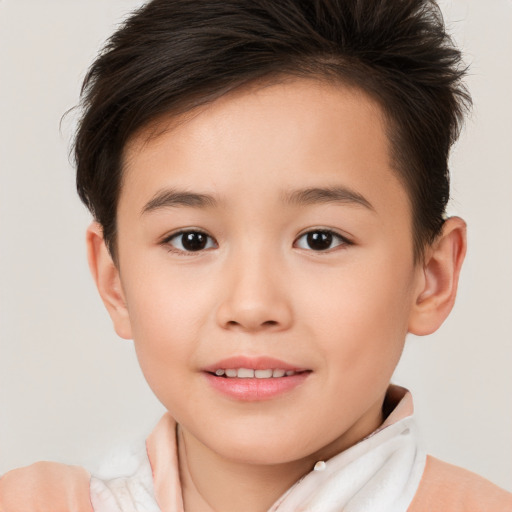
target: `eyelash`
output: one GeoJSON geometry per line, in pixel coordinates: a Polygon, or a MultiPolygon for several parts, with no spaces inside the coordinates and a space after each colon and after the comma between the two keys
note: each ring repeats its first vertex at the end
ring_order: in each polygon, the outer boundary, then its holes
{"type": "Polygon", "coordinates": [[[334,247],[330,247],[326,249],[322,250],[315,250],[310,248],[298,247],[306,250],[311,250],[317,253],[325,253],[330,252],[338,247],[349,246],[354,244],[350,240],[336,232],[330,229],[317,228],[315,229],[311,229],[303,233],[298,237],[294,243],[294,247],[302,238],[308,237],[309,235],[318,234],[326,235],[331,238],[331,243],[335,240],[339,241],[334,247]]]}
{"type": "Polygon", "coordinates": [[[196,234],[201,235],[207,238],[207,245],[212,240],[216,247],[217,244],[216,241],[209,235],[203,231],[196,229],[188,229],[186,230],[182,230],[172,234],[165,238],[161,243],[162,245],[166,246],[167,250],[176,254],[189,256],[203,251],[212,248],[207,246],[201,249],[195,251],[191,250],[186,250],[183,246],[183,236],[189,234],[196,234]],[[181,236],[181,244],[183,249],[176,248],[171,245],[171,242],[176,239],[180,239],[181,236]]]}
{"type": "MultiPolygon", "coordinates": [[[[167,247],[168,251],[181,255],[192,255],[212,248],[211,242],[213,242],[213,247],[217,246],[217,242],[209,235],[203,231],[198,229],[187,229],[174,233],[162,240],[161,244],[167,247]],[[206,246],[197,250],[187,250],[183,245],[183,236],[188,234],[202,235],[201,236],[207,237],[206,246]],[[171,243],[173,240],[180,239],[181,236],[181,244],[182,248],[173,247],[171,243]]],[[[317,229],[311,229],[301,234],[294,242],[294,248],[301,239],[314,234],[320,234],[331,238],[330,246],[335,239],[339,242],[333,247],[328,247],[327,249],[315,250],[310,247],[297,247],[306,250],[310,250],[317,253],[325,253],[330,252],[338,247],[349,246],[354,244],[345,237],[330,229],[315,228],[317,229]]]]}

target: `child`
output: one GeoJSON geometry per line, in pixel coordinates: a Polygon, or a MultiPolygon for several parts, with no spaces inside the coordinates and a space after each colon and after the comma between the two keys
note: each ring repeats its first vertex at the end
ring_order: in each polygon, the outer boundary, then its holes
{"type": "Polygon", "coordinates": [[[105,482],[78,469],[47,463],[9,473],[0,480],[0,503],[2,510],[60,510],[265,511],[336,511],[512,510],[512,496],[479,477],[426,456],[418,447],[410,393],[389,383],[408,332],[424,336],[436,330],[452,309],[465,248],[465,224],[461,219],[444,217],[448,194],[447,152],[456,138],[469,97],[461,84],[460,55],[450,44],[435,6],[427,1],[385,1],[155,0],[140,10],[114,35],[86,78],[83,116],[76,140],[78,191],[96,219],[87,234],[90,267],[118,335],[134,341],[140,365],[154,393],[168,410],[147,441],[136,473],[105,482]]]}

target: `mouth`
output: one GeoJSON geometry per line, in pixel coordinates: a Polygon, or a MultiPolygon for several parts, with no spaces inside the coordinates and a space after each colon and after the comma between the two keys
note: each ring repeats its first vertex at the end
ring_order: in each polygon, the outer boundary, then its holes
{"type": "Polygon", "coordinates": [[[203,370],[207,380],[213,389],[230,398],[239,401],[255,401],[268,400],[290,392],[306,381],[312,370],[295,366],[276,359],[265,357],[252,358],[248,357],[236,357],[221,361],[203,370]]]}
{"type": "Polygon", "coordinates": [[[220,368],[215,370],[212,374],[218,377],[230,378],[249,379],[253,378],[258,379],[271,379],[289,377],[307,371],[307,370],[298,371],[281,369],[282,368],[272,369],[273,368],[265,369],[239,368],[220,368]]]}

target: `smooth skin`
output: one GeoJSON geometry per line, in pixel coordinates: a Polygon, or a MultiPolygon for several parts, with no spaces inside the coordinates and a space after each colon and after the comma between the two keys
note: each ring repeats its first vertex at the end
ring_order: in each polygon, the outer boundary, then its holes
{"type": "Polygon", "coordinates": [[[413,255],[412,216],[408,195],[392,167],[384,117],[378,104],[357,90],[312,79],[288,79],[277,83],[246,87],[179,118],[163,119],[138,133],[129,143],[124,154],[124,177],[118,206],[117,263],[107,251],[99,224],[93,223],[87,233],[90,268],[118,335],[133,340],[141,367],[152,390],[177,421],[180,429],[180,466],[186,510],[263,512],[317,461],[327,459],[361,440],[381,424],[383,399],[409,332],[423,336],[437,330],[452,308],[466,245],[465,224],[459,217],[446,220],[441,236],[425,252],[425,259],[416,264],[413,255]],[[203,369],[231,356],[270,356],[310,371],[303,383],[286,393],[264,401],[246,401],[227,398],[209,385],[203,369]],[[197,244],[187,244],[183,231],[197,244]],[[323,237],[323,245],[313,241],[323,237]]]}

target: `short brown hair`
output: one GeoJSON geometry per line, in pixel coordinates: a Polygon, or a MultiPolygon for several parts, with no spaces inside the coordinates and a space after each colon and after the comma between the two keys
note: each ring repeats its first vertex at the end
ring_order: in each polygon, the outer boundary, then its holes
{"type": "Polygon", "coordinates": [[[461,80],[465,72],[460,55],[446,32],[441,12],[433,0],[154,0],[134,13],[112,36],[88,72],[82,88],[83,113],[75,141],[78,194],[102,226],[107,246],[115,257],[116,213],[121,183],[123,150],[134,133],[165,114],[179,114],[211,101],[242,85],[278,75],[313,76],[341,81],[360,88],[379,102],[388,120],[388,132],[395,170],[409,193],[413,214],[415,257],[421,255],[425,245],[432,242],[441,230],[449,194],[448,153],[459,133],[463,115],[472,102],[461,80]]]}

